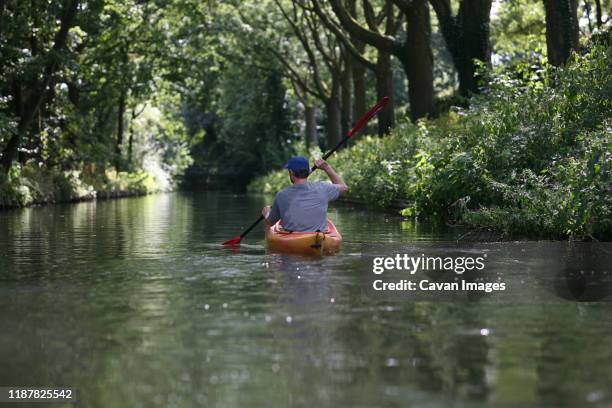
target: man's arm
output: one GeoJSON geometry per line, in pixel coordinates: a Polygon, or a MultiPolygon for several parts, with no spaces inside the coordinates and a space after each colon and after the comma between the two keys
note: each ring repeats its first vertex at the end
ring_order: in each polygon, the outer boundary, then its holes
{"type": "Polygon", "coordinates": [[[266,223],[270,226],[274,225],[280,218],[280,213],[276,199],[275,198],[273,205],[274,206],[265,206],[262,210],[262,214],[266,223]]]}
{"type": "Polygon", "coordinates": [[[268,220],[269,214],[271,210],[271,206],[264,206],[262,210],[262,214],[264,218],[264,221],[270,226],[274,225],[268,220]]]}
{"type": "Polygon", "coordinates": [[[344,194],[348,191],[348,187],[342,179],[325,160],[320,159],[315,161],[316,167],[326,172],[332,183],[338,186],[340,190],[340,194],[344,194]]]}

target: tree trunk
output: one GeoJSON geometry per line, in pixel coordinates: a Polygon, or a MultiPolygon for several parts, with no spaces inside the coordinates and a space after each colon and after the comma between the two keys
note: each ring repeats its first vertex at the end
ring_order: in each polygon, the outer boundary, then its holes
{"type": "Polygon", "coordinates": [[[434,111],[433,72],[433,58],[430,47],[429,18],[429,8],[425,0],[398,1],[406,18],[407,25],[404,43],[390,35],[382,35],[374,30],[363,28],[347,11],[341,0],[328,0],[340,23],[352,36],[373,46],[378,49],[395,55],[402,63],[409,81],[409,97],[412,121],[433,115],[434,111]]]}
{"type": "Polygon", "coordinates": [[[117,118],[117,135],[115,149],[115,166],[117,171],[121,171],[122,165],[122,156],[121,147],[123,143],[124,133],[124,116],[126,104],[126,92],[122,88],[118,103],[117,118]]]}
{"type": "Polygon", "coordinates": [[[69,81],[71,82],[67,82],[68,90],[68,97],[72,104],[77,108],[79,108],[80,94],[80,90],[78,86],[75,82],[69,81]]]}
{"type": "MultiPolygon", "coordinates": [[[[44,69],[42,81],[36,83],[31,92],[28,92],[27,102],[24,103],[24,109],[18,121],[17,131],[10,139],[4,149],[0,163],[5,174],[8,174],[13,162],[17,156],[20,144],[31,124],[37,115],[41,104],[45,96],[46,91],[52,80],[53,75],[57,69],[56,58],[47,58],[44,69]]],[[[78,0],[65,0],[64,7],[59,30],[55,36],[52,50],[56,52],[64,48],[66,43],[69,30],[73,24],[78,6],[78,0]]]]}
{"type": "Polygon", "coordinates": [[[379,50],[377,62],[375,71],[376,79],[377,100],[381,100],[385,96],[389,96],[390,100],[388,106],[378,113],[378,133],[380,137],[388,133],[395,123],[393,97],[393,77],[391,61],[391,54],[379,50]]]}
{"type": "Polygon", "coordinates": [[[491,53],[489,29],[490,18],[491,0],[464,0],[461,4],[457,18],[457,23],[460,28],[458,35],[458,42],[460,46],[458,62],[456,66],[459,79],[459,91],[462,96],[469,96],[470,93],[477,93],[479,78],[475,71],[474,59],[480,60],[490,66],[491,53]]]}
{"type": "Polygon", "coordinates": [[[346,51],[343,56],[343,64],[344,66],[341,75],[341,134],[346,135],[350,129],[352,121],[352,87],[353,83],[352,72],[352,66],[350,57],[346,51]]]}
{"type": "Polygon", "coordinates": [[[331,148],[341,141],[341,118],[340,95],[340,85],[338,80],[335,77],[332,81],[332,88],[331,97],[326,99],[325,104],[327,117],[326,124],[327,147],[331,148]]]}
{"type": "Polygon", "coordinates": [[[23,90],[18,80],[13,80],[12,87],[13,98],[12,99],[13,110],[15,117],[20,118],[17,133],[10,138],[2,154],[2,163],[3,169],[6,174],[9,170],[12,163],[17,157],[18,150],[20,139],[22,118],[25,116],[25,111],[23,90]]]}
{"type": "Polygon", "coordinates": [[[361,64],[354,60],[353,59],[352,67],[354,102],[353,118],[356,120],[365,114],[367,110],[366,87],[366,81],[365,77],[366,73],[366,68],[361,64]]]}
{"type": "Polygon", "coordinates": [[[433,60],[428,33],[429,19],[429,11],[427,3],[423,0],[414,0],[411,7],[406,10],[407,26],[407,40],[402,53],[398,55],[407,75],[409,86],[410,113],[412,121],[434,115],[433,60]]]}
{"type": "Polygon", "coordinates": [[[577,13],[577,4],[576,0],[544,0],[546,16],[546,34],[548,59],[551,64],[555,66],[562,66],[569,58],[573,50],[578,50],[579,44],[579,37],[577,13]]]}
{"type": "Polygon", "coordinates": [[[450,3],[443,0],[431,0],[438,19],[441,31],[453,60],[453,64],[458,74],[459,84],[459,91],[462,96],[468,97],[472,94],[478,92],[478,79],[475,73],[474,59],[490,64],[491,49],[489,31],[491,0],[461,0],[457,17],[452,17],[450,3]]]}
{"type": "Polygon", "coordinates": [[[339,99],[335,98],[330,98],[326,103],[327,123],[326,121],[327,143],[327,148],[331,148],[335,146],[341,139],[341,122],[340,124],[341,116],[339,99]]]}
{"type": "Polygon", "coordinates": [[[595,0],[596,10],[596,24],[597,28],[601,28],[603,24],[602,17],[602,13],[601,0],[595,0]]]}
{"type": "Polygon", "coordinates": [[[128,164],[131,169],[133,162],[133,148],[134,126],[134,122],[137,116],[136,114],[136,110],[135,106],[132,110],[132,111],[129,128],[128,150],[128,164]]]}
{"type": "Polygon", "coordinates": [[[310,105],[305,105],[305,138],[306,144],[308,148],[318,146],[318,141],[316,125],[316,111],[314,107],[310,105]]]}
{"type": "MultiPolygon", "coordinates": [[[[354,100],[353,111],[353,120],[357,120],[364,115],[367,110],[366,87],[365,81],[366,67],[349,52],[348,55],[351,61],[354,100]]],[[[365,53],[365,44],[354,37],[352,43],[359,54],[362,55],[365,53]]],[[[354,19],[357,15],[357,11],[356,0],[348,0],[348,11],[354,19]]]]}
{"type": "Polygon", "coordinates": [[[4,17],[5,12],[5,8],[6,0],[0,0],[0,37],[2,36],[3,30],[5,26],[4,17]]]}

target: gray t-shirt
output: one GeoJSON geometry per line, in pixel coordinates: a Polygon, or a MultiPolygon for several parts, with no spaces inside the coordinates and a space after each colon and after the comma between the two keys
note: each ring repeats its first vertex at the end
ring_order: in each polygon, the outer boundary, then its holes
{"type": "Polygon", "coordinates": [[[327,231],[327,216],[328,202],[337,199],[340,194],[340,186],[325,182],[308,182],[303,184],[290,186],[279,192],[276,196],[267,221],[274,223],[281,219],[283,223],[283,228],[290,231],[303,232],[327,231]]]}

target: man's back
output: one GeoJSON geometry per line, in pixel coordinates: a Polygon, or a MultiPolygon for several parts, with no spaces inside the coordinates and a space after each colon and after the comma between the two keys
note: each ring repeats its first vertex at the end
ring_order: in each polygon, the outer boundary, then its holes
{"type": "Polygon", "coordinates": [[[295,184],[286,188],[277,194],[268,218],[269,222],[275,222],[282,218],[283,228],[290,231],[303,232],[325,231],[327,228],[327,216],[328,202],[337,199],[340,194],[341,190],[338,185],[325,182],[309,182],[301,184],[295,184]]]}

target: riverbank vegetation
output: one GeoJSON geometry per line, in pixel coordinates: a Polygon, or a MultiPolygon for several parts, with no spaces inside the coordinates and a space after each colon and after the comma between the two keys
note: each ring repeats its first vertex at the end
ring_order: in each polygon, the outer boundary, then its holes
{"type": "Polygon", "coordinates": [[[40,1],[25,2],[7,1],[0,4],[0,53],[3,63],[0,78],[0,208],[54,202],[143,194],[172,188],[176,179],[191,162],[178,96],[171,75],[175,68],[167,69],[173,49],[168,46],[165,28],[172,15],[161,13],[155,5],[129,1],[89,1],[67,0],[54,2],[40,1]]]}
{"type": "Polygon", "coordinates": [[[401,206],[405,217],[436,218],[449,222],[539,236],[610,239],[609,165],[610,102],[610,0],[567,1],[417,0],[291,0],[229,1],[161,0],[149,2],[108,0],[0,1],[0,207],[140,194],[175,188],[199,189],[226,188],[276,192],[287,179],[279,170],[288,157],[297,153],[314,154],[335,145],[365,111],[384,96],[392,98],[388,107],[344,150],[332,159],[352,186],[351,197],[376,206],[401,206]]]}
{"type": "MultiPolygon", "coordinates": [[[[350,187],[349,196],[375,206],[406,203],[402,215],[445,219],[450,222],[495,229],[511,234],[561,238],[571,237],[609,239],[612,233],[612,193],[610,136],[612,103],[609,98],[612,87],[612,50],[609,36],[603,34],[591,42],[588,51],[576,56],[563,68],[535,65],[492,75],[481,95],[473,97],[469,109],[457,108],[435,120],[399,123],[386,138],[365,137],[330,159],[350,187]]],[[[280,170],[251,182],[250,191],[276,192],[289,184],[286,171],[280,170]]],[[[321,153],[302,150],[302,154],[314,156],[321,153]]],[[[315,173],[312,179],[322,179],[322,174],[315,173]]]]}

